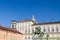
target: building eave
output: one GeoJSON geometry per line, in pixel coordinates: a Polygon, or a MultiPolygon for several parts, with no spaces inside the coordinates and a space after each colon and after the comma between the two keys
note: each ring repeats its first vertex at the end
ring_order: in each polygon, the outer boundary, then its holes
{"type": "Polygon", "coordinates": [[[31,20],[20,20],[22,21],[17,21],[18,23],[23,22],[30,22],[37,23],[35,21],[31,20]]]}
{"type": "Polygon", "coordinates": [[[0,25],[0,29],[3,30],[12,32],[21,34],[23,33],[21,33],[16,30],[9,28],[1,26],[0,25]]]}
{"type": "Polygon", "coordinates": [[[50,22],[38,23],[32,25],[32,26],[37,25],[42,25],[51,24],[55,24],[60,23],[60,21],[55,21],[57,22],[50,22]]]}

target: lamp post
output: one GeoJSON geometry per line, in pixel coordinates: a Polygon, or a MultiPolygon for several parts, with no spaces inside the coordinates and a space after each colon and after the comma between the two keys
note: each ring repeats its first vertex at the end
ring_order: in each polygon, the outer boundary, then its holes
{"type": "Polygon", "coordinates": [[[46,39],[48,40],[49,35],[47,33],[47,38],[46,39]]]}
{"type": "Polygon", "coordinates": [[[48,25],[48,32],[46,37],[48,37],[46,39],[48,40],[49,36],[48,34],[50,30],[48,25]]]}

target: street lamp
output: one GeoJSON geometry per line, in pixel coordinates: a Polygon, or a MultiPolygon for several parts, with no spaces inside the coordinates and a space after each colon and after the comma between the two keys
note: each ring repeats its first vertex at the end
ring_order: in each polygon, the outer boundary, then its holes
{"type": "Polygon", "coordinates": [[[47,38],[46,39],[48,40],[49,35],[47,33],[47,38]]]}

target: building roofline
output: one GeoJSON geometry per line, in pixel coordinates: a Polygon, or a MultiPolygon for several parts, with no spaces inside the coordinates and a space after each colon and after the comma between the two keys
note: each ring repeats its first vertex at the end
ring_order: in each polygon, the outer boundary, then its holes
{"type": "Polygon", "coordinates": [[[57,22],[50,22],[38,23],[32,25],[32,26],[37,25],[42,25],[49,24],[53,24],[60,23],[60,21],[55,21],[57,22]]]}
{"type": "Polygon", "coordinates": [[[16,33],[23,34],[21,33],[16,30],[9,28],[1,26],[0,25],[0,29],[13,32],[16,33]]]}
{"type": "Polygon", "coordinates": [[[16,20],[12,20],[12,22],[16,22],[16,20]]]}
{"type": "Polygon", "coordinates": [[[27,22],[32,21],[33,23],[37,23],[35,21],[31,20],[22,20],[20,21],[16,21],[19,22],[27,22]]]}

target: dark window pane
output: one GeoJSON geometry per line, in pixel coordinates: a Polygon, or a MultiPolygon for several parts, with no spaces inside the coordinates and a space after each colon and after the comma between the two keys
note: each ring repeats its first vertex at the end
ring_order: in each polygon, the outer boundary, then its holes
{"type": "Polygon", "coordinates": [[[52,32],[54,32],[54,29],[52,27],[52,32]]]}
{"type": "Polygon", "coordinates": [[[12,25],[12,28],[14,28],[14,25],[12,25]]]}
{"type": "Polygon", "coordinates": [[[47,32],[45,31],[47,30],[43,29],[44,32],[47,32]]]}
{"type": "Polygon", "coordinates": [[[58,26],[56,29],[57,33],[58,31],[58,26]]]}
{"type": "Polygon", "coordinates": [[[24,38],[27,39],[27,37],[24,38]]]}
{"type": "Polygon", "coordinates": [[[50,29],[48,27],[48,32],[50,32],[50,29]]]}
{"type": "Polygon", "coordinates": [[[27,38],[30,39],[30,37],[27,38]]]}

